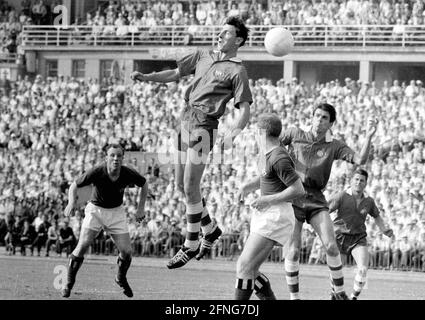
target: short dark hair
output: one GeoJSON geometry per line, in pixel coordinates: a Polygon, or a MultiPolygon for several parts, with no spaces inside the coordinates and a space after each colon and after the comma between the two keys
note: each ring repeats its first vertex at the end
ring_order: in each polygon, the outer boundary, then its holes
{"type": "Polygon", "coordinates": [[[118,148],[116,149],[121,149],[123,156],[125,152],[125,151],[122,145],[121,145],[117,143],[112,143],[114,144],[109,144],[105,146],[104,150],[106,154],[108,153],[109,149],[118,148]]]}
{"type": "Polygon", "coordinates": [[[315,113],[317,109],[320,109],[329,113],[330,117],[330,121],[331,123],[335,122],[336,118],[336,111],[334,107],[330,104],[326,103],[321,103],[323,104],[320,104],[314,109],[313,114],[315,113]]]}
{"type": "Polygon", "coordinates": [[[241,17],[237,16],[230,16],[225,20],[225,24],[231,25],[235,27],[236,29],[236,35],[237,37],[241,37],[243,40],[239,46],[240,47],[244,45],[248,37],[249,30],[246,26],[244,22],[241,17]]]}
{"type": "Polygon", "coordinates": [[[265,136],[278,138],[279,137],[282,130],[282,123],[280,119],[277,115],[269,113],[265,114],[263,114],[259,117],[257,125],[259,129],[261,129],[265,130],[266,134],[267,135],[265,136]]]}
{"type": "Polygon", "coordinates": [[[368,172],[365,170],[361,168],[358,168],[354,171],[353,176],[357,174],[364,176],[366,179],[367,182],[368,178],[368,172]]]}

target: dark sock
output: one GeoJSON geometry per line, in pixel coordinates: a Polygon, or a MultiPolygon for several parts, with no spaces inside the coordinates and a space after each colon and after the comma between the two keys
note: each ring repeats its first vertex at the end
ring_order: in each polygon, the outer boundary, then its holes
{"type": "Polygon", "coordinates": [[[117,260],[118,268],[118,272],[117,276],[118,280],[124,279],[126,278],[127,272],[131,264],[132,259],[130,257],[124,260],[119,255],[117,260]]]}
{"type": "Polygon", "coordinates": [[[249,300],[252,294],[254,288],[253,283],[254,283],[253,279],[241,279],[237,278],[235,288],[235,292],[234,299],[237,300],[249,300]]]}
{"type": "Polygon", "coordinates": [[[67,281],[67,285],[71,290],[75,282],[77,273],[83,262],[84,258],[85,257],[77,257],[71,254],[69,260],[68,270],[67,281]]]}
{"type": "Polygon", "coordinates": [[[276,298],[273,291],[272,290],[269,280],[264,274],[260,273],[255,280],[255,283],[254,288],[256,296],[261,300],[276,300],[276,298]]]}

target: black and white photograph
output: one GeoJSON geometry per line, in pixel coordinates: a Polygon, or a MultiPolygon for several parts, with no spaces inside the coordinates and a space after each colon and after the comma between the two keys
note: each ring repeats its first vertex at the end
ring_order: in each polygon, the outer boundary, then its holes
{"type": "Polygon", "coordinates": [[[137,300],[158,319],[272,319],[279,310],[298,305],[294,300],[321,300],[425,300],[425,0],[0,0],[0,300],[91,301],[119,300],[124,305],[137,300]]]}

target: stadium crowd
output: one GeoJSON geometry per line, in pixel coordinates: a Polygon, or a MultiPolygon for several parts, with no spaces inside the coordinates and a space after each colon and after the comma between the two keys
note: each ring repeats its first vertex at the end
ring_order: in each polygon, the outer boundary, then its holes
{"type": "MultiPolygon", "coordinates": [[[[71,182],[86,169],[102,161],[104,156],[102,149],[108,143],[119,142],[129,151],[142,151],[146,154],[165,154],[173,149],[173,139],[188,79],[162,86],[150,83],[125,85],[120,80],[106,79],[99,83],[95,78],[84,80],[61,76],[44,79],[39,75],[32,81],[28,77],[20,78],[6,89],[0,88],[0,239],[0,243],[6,244],[11,255],[19,247],[24,255],[27,247],[32,252],[45,246],[67,254],[78,238],[83,214],[83,207],[71,219],[63,218],[63,210],[67,202],[67,190],[71,182]]],[[[220,152],[216,151],[212,154],[203,179],[203,190],[211,217],[218,222],[225,234],[212,255],[231,258],[242,248],[248,232],[251,209],[249,205],[238,205],[234,197],[241,182],[255,175],[257,150],[252,125],[259,114],[266,112],[274,112],[281,116],[285,128],[294,125],[307,126],[315,104],[323,100],[335,105],[338,115],[332,134],[358,149],[362,144],[364,125],[370,115],[381,119],[367,167],[370,175],[367,192],[375,198],[382,215],[396,234],[394,239],[383,238],[371,219],[367,224],[373,266],[380,267],[425,269],[425,187],[424,108],[425,90],[420,81],[385,83],[382,88],[377,88],[374,83],[363,83],[347,78],[342,84],[337,80],[327,83],[308,86],[294,78],[290,83],[281,80],[274,84],[269,79],[249,80],[254,99],[250,124],[236,140],[233,150],[218,161],[220,152]]],[[[152,160],[146,164],[144,171],[150,185],[150,194],[146,204],[147,219],[139,226],[134,219],[137,200],[136,188],[125,191],[125,204],[135,253],[146,255],[170,255],[181,244],[185,234],[185,209],[182,196],[175,190],[172,165],[152,160]]],[[[347,188],[352,166],[338,162],[334,167],[326,195],[347,188]]],[[[320,244],[308,227],[305,231],[303,261],[320,264],[324,256],[320,244]]],[[[93,248],[94,253],[108,253],[114,248],[107,234],[100,233],[93,248]]],[[[223,132],[235,118],[236,110],[231,105],[218,130],[223,132]]],[[[130,165],[140,167],[136,159],[128,159],[130,165]]],[[[281,259],[277,248],[276,259],[281,259]]]]}
{"type": "Polygon", "coordinates": [[[186,2],[180,1],[165,1],[127,0],[116,1],[111,0],[105,9],[101,5],[94,15],[87,13],[87,23],[95,25],[114,25],[125,23],[132,25],[187,25],[191,24],[208,25],[220,25],[226,16],[239,15],[246,19],[247,24],[256,25],[317,25],[321,24],[334,25],[372,24],[381,25],[408,24],[419,25],[423,24],[424,14],[424,2],[420,0],[413,1],[397,0],[307,0],[297,1],[293,0],[279,1],[246,0],[236,1],[227,1],[203,0],[186,2]]]}
{"type": "MultiPolygon", "coordinates": [[[[277,1],[250,0],[232,1],[199,0],[185,1],[110,0],[109,3],[102,1],[97,10],[88,11],[85,17],[77,17],[72,22],[74,29],[70,38],[71,43],[61,41],[64,45],[84,41],[91,44],[94,38],[99,39],[106,38],[110,44],[112,38],[126,38],[131,34],[143,41],[151,39],[157,32],[157,26],[182,26],[184,30],[174,30],[175,34],[185,37],[185,43],[191,43],[186,38],[212,36],[201,26],[221,25],[228,15],[241,15],[248,25],[266,26],[271,25],[299,25],[312,26],[317,25],[338,26],[329,32],[330,39],[350,36],[362,37],[361,33],[353,34],[350,27],[337,27],[343,25],[379,25],[390,26],[382,36],[392,40],[399,40],[406,31],[406,39],[421,37],[412,29],[407,30],[405,26],[420,26],[424,25],[425,9],[424,0],[407,1],[401,0],[311,0],[297,1],[293,0],[277,1]],[[90,32],[75,25],[84,25],[93,27],[90,32]]],[[[53,10],[61,1],[22,0],[20,12],[13,7],[10,1],[0,0],[0,33],[1,49],[3,53],[16,53],[22,41],[20,34],[23,25],[51,25],[60,13],[53,10]]],[[[294,35],[299,38],[306,37],[311,40],[323,33],[323,28],[294,30],[294,35]]],[[[160,33],[152,38],[158,40],[167,39],[167,34],[160,33]]]]}

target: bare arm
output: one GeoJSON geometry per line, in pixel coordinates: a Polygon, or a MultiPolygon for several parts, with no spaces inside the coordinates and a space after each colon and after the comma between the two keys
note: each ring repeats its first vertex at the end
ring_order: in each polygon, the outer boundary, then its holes
{"type": "Polygon", "coordinates": [[[333,194],[328,201],[329,207],[329,213],[331,213],[339,209],[339,199],[338,194],[333,194]]]}
{"type": "Polygon", "coordinates": [[[178,68],[171,70],[166,70],[158,72],[148,73],[150,74],[144,74],[137,71],[133,72],[130,77],[133,81],[148,81],[165,83],[177,81],[180,77],[180,73],[178,68]]]}
{"type": "Polygon", "coordinates": [[[75,205],[77,200],[77,190],[78,188],[76,182],[74,181],[70,186],[68,193],[68,204],[66,208],[65,209],[64,214],[66,217],[70,216],[71,213],[74,208],[75,205]]]}
{"type": "Polygon", "coordinates": [[[377,119],[370,119],[369,121],[367,130],[366,135],[366,141],[362,148],[360,152],[355,154],[353,160],[356,164],[360,165],[364,165],[367,161],[369,155],[371,143],[373,137],[376,132],[378,121],[377,119]]]}
{"type": "Polygon", "coordinates": [[[138,222],[142,220],[145,216],[145,210],[144,212],[145,204],[148,192],[148,182],[146,181],[141,190],[139,198],[138,207],[136,217],[136,221],[138,222]]]}
{"type": "Polygon", "coordinates": [[[228,149],[232,147],[233,139],[244,129],[248,122],[250,117],[250,104],[247,102],[241,102],[239,105],[240,112],[240,116],[232,127],[225,135],[222,142],[220,143],[224,143],[224,149],[228,149]]]}
{"type": "Polygon", "coordinates": [[[244,184],[240,189],[237,194],[236,199],[240,202],[242,202],[244,199],[245,195],[256,190],[260,188],[260,177],[255,177],[244,184]]]}
{"type": "Polygon", "coordinates": [[[393,236],[393,230],[385,225],[385,223],[382,217],[381,216],[377,216],[374,221],[382,233],[384,233],[386,236],[391,237],[393,236]]]}

